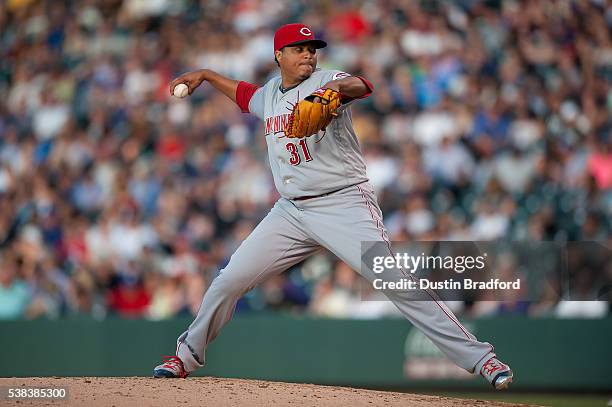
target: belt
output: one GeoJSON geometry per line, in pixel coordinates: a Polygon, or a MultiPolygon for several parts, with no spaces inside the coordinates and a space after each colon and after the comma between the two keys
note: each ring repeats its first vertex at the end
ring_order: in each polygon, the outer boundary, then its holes
{"type": "Polygon", "coordinates": [[[352,186],[361,184],[362,183],[366,181],[362,181],[362,182],[337,189],[323,194],[310,196],[304,196],[291,199],[293,201],[299,201],[311,199],[315,198],[324,197],[335,193],[343,190],[352,186]]]}

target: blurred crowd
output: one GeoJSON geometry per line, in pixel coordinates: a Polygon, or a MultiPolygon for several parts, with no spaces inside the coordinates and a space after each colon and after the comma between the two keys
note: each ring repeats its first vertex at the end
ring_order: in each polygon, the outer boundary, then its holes
{"type": "MultiPolygon", "coordinates": [[[[0,319],[115,315],[159,319],[196,314],[202,296],[212,278],[278,198],[268,167],[261,123],[205,84],[186,100],[169,97],[168,82],[182,72],[207,67],[230,77],[260,84],[278,73],[273,57],[273,32],[281,24],[303,21],[330,44],[319,52],[319,66],[364,75],[376,85],[375,94],[353,106],[353,119],[392,240],[610,241],[612,222],[612,2],[604,0],[496,1],[475,0],[437,1],[396,0],[280,1],[270,0],[4,0],[0,6],[0,319]]],[[[267,281],[239,301],[238,312],[277,310],[335,317],[371,318],[398,314],[388,302],[361,301],[356,273],[334,258],[322,253],[267,281]]],[[[507,308],[500,302],[485,314],[537,314],[538,304],[507,308]]],[[[479,317],[478,307],[457,307],[459,314],[479,317]]],[[[606,315],[608,304],[595,304],[602,309],[596,316],[606,315]]],[[[554,298],[548,314],[557,313],[554,298]]]]}

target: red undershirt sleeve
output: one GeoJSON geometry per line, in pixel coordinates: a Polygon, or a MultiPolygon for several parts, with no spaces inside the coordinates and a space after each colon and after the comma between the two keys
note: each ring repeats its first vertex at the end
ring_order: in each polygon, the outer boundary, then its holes
{"type": "Polygon", "coordinates": [[[247,82],[241,81],[238,84],[236,91],[236,102],[239,107],[243,113],[249,113],[249,103],[253,95],[259,88],[259,86],[247,82]]]}

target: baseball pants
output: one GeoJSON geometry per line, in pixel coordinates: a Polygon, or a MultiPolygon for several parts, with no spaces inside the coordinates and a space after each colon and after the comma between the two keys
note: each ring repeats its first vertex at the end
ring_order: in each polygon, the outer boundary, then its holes
{"type": "MultiPolygon", "coordinates": [[[[188,329],[177,339],[177,354],[183,362],[186,370],[191,372],[204,365],[206,347],[232,317],[237,301],[246,293],[269,276],[283,272],[323,247],[330,251],[371,282],[376,276],[370,271],[361,271],[361,241],[383,241],[388,243],[386,232],[382,223],[382,215],[370,183],[364,182],[325,196],[295,202],[284,198],[278,200],[268,214],[242,243],[232,256],[228,264],[212,282],[204,296],[198,314],[188,329]]],[[[488,343],[479,341],[463,327],[448,307],[430,294],[420,290],[418,299],[415,292],[390,291],[385,293],[411,323],[420,330],[448,357],[457,365],[472,373],[479,363],[494,355],[492,346],[488,343]],[[428,296],[427,300],[422,300],[424,295],[428,296]]]]}

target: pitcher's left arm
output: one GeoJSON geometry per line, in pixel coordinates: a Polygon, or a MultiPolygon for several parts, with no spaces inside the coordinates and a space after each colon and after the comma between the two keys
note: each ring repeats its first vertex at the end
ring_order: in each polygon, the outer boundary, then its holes
{"type": "Polygon", "coordinates": [[[342,96],[342,101],[344,102],[356,99],[365,98],[372,94],[374,88],[371,82],[360,76],[348,76],[330,81],[323,85],[323,88],[329,88],[339,92],[342,96]]]}

